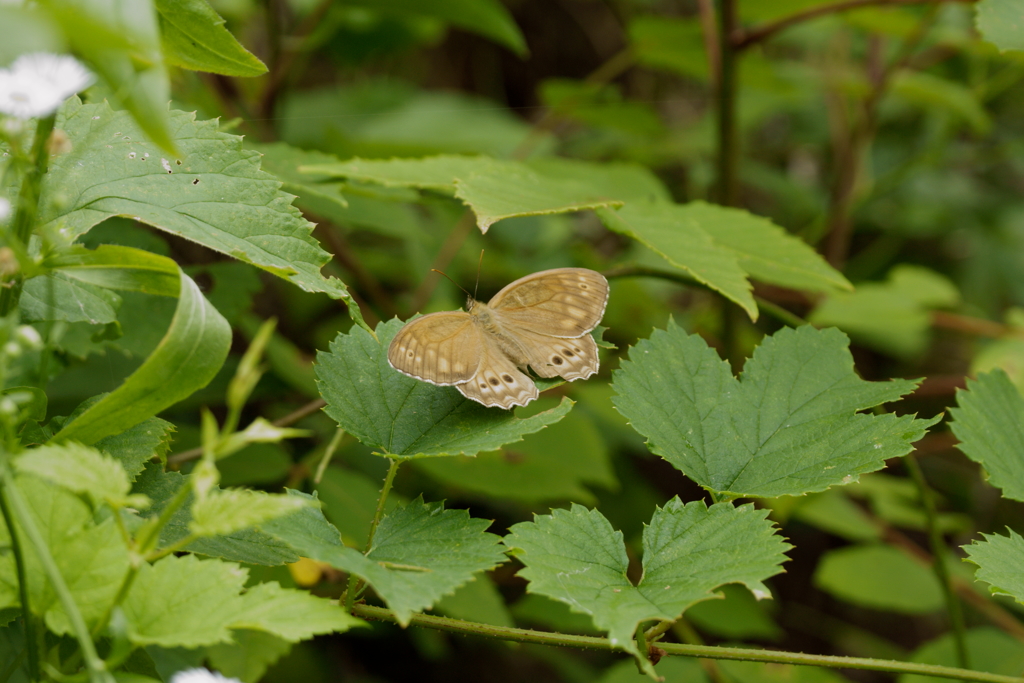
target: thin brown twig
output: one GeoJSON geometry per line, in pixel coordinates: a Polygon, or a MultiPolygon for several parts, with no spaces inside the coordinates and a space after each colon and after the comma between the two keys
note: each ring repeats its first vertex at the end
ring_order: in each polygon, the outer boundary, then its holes
{"type": "Polygon", "coordinates": [[[977,0],[843,0],[832,4],[812,7],[758,27],[747,30],[739,29],[733,32],[731,36],[731,42],[736,50],[744,50],[771,37],[781,31],[797,24],[816,18],[859,8],[873,6],[892,6],[940,3],[948,1],[972,3],[977,0]]]}
{"type": "Polygon", "coordinates": [[[709,69],[709,82],[712,92],[716,92],[719,86],[721,69],[721,52],[716,14],[712,0],[698,0],[698,14],[702,30],[703,41],[709,69]]]}

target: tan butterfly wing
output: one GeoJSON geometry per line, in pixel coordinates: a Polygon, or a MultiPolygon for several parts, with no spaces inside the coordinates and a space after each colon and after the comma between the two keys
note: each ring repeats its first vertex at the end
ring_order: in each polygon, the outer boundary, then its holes
{"type": "Polygon", "coordinates": [[[557,338],[538,334],[525,330],[517,330],[515,336],[528,356],[528,364],[538,376],[547,378],[559,376],[568,381],[588,378],[597,372],[599,367],[598,347],[592,336],[587,334],[575,339],[557,338]]]}
{"type": "Polygon", "coordinates": [[[392,341],[388,350],[388,362],[395,369],[413,377],[438,385],[452,385],[468,381],[476,374],[484,356],[484,340],[482,330],[469,314],[461,311],[428,314],[410,322],[401,328],[392,341]]]}
{"type": "Polygon", "coordinates": [[[465,396],[486,406],[498,406],[505,409],[510,409],[515,405],[524,406],[539,395],[538,389],[532,379],[522,373],[491,337],[484,335],[484,352],[478,371],[469,381],[455,386],[465,396]]]}
{"type": "Polygon", "coordinates": [[[580,268],[562,268],[538,272],[514,281],[498,292],[488,304],[502,328],[510,332],[524,330],[548,337],[567,338],[578,338],[594,329],[603,317],[609,294],[608,281],[596,271],[580,268]]]}

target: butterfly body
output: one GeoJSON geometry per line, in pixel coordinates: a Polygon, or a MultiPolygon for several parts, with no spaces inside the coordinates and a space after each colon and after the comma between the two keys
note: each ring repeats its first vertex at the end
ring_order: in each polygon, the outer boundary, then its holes
{"type": "Polygon", "coordinates": [[[539,272],[514,281],[496,294],[487,304],[470,298],[464,311],[433,313],[409,322],[396,335],[389,348],[388,360],[392,367],[410,376],[438,385],[453,385],[467,397],[484,405],[506,408],[527,403],[538,396],[536,385],[524,372],[529,365],[540,377],[562,377],[570,381],[591,376],[598,370],[597,346],[589,332],[601,321],[608,298],[608,282],[597,272],[579,268],[563,268],[539,272]]]}

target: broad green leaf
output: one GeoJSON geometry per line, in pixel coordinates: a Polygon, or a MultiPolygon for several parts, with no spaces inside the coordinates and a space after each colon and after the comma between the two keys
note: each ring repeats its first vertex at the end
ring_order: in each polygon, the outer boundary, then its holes
{"type": "MultiPolygon", "coordinates": [[[[288,544],[271,535],[252,529],[245,529],[228,535],[199,539],[188,545],[185,550],[196,553],[250,564],[270,566],[281,565],[297,561],[299,557],[288,544]]],[[[151,506],[143,512],[148,519],[159,515],[185,482],[187,475],[171,472],[163,472],[161,465],[149,464],[136,481],[133,492],[147,495],[152,501],[151,506]]],[[[190,535],[191,507],[193,498],[191,494],[183,506],[173,515],[161,533],[160,547],[166,547],[190,535]]]]}
{"type": "Polygon", "coordinates": [[[685,215],[676,204],[659,203],[630,203],[618,211],[599,210],[598,215],[604,224],[610,229],[634,238],[663,257],[674,267],[679,269],[698,283],[705,285],[743,308],[752,319],[757,319],[757,307],[751,294],[752,288],[736,254],[717,245],[712,237],[693,220],[685,215]]]}
{"type": "Polygon", "coordinates": [[[845,683],[846,678],[830,669],[816,667],[798,666],[787,664],[767,664],[755,662],[723,660],[719,662],[721,671],[728,679],[737,683],[845,683]]]}
{"type": "Polygon", "coordinates": [[[822,292],[853,289],[847,279],[830,265],[810,246],[767,219],[742,210],[696,201],[681,206],[682,215],[691,219],[713,238],[715,244],[736,254],[740,266],[753,278],[762,282],[790,288],[822,292]]]}
{"type": "Polygon", "coordinates": [[[175,556],[169,555],[152,564],[142,565],[122,605],[128,624],[128,637],[133,644],[191,648],[231,641],[231,624],[245,607],[240,593],[244,586],[248,572],[237,564],[215,560],[200,560],[194,555],[175,556]]]}
{"type": "Polygon", "coordinates": [[[841,491],[834,489],[804,497],[792,512],[792,517],[805,523],[850,541],[872,541],[881,540],[883,532],[882,526],[841,491]]]}
{"type": "Polygon", "coordinates": [[[394,613],[400,624],[407,625],[413,613],[429,608],[440,599],[471,579],[475,573],[492,569],[504,560],[498,536],[483,531],[490,525],[490,521],[471,518],[465,510],[444,510],[441,503],[426,503],[418,499],[385,515],[378,527],[371,547],[365,556],[341,543],[338,532],[323,517],[319,510],[308,509],[290,517],[265,524],[260,528],[286,541],[301,555],[356,575],[368,582],[394,613]]]}
{"type": "Polygon", "coordinates": [[[837,598],[860,606],[885,611],[912,614],[926,614],[941,609],[943,605],[942,590],[933,572],[896,548],[884,545],[855,545],[831,551],[825,554],[815,573],[814,582],[816,586],[837,598]]]}
{"type": "Polygon", "coordinates": [[[508,48],[521,57],[525,57],[528,52],[525,40],[508,9],[498,0],[436,0],[426,3],[415,0],[349,0],[350,5],[367,7],[377,12],[402,16],[410,15],[428,17],[440,20],[486,37],[508,48]]]}
{"type": "Polygon", "coordinates": [[[178,297],[180,285],[177,265],[172,259],[140,249],[114,245],[101,245],[94,249],[88,249],[78,245],[73,245],[47,255],[41,265],[45,268],[54,270],[69,278],[108,289],[124,290],[171,297],[178,297]]]}
{"type": "Polygon", "coordinates": [[[155,0],[155,6],[159,14],[163,51],[167,63],[188,69],[239,77],[254,77],[267,73],[267,67],[256,57],[245,49],[224,26],[224,20],[203,0],[155,0]]]}
{"type": "Polygon", "coordinates": [[[650,15],[652,16],[639,16],[630,21],[628,30],[631,46],[635,53],[637,62],[648,67],[664,69],[701,81],[707,80],[709,71],[702,29],[699,21],[696,17],[680,18],[650,15]]]}
{"type": "Polygon", "coordinates": [[[1007,595],[1024,605],[1024,537],[1009,529],[1009,537],[996,534],[982,536],[984,540],[975,540],[972,544],[963,546],[969,561],[977,565],[976,579],[990,584],[990,591],[994,594],[1007,595]]]}
{"type": "Polygon", "coordinates": [[[193,533],[203,536],[227,535],[248,528],[257,526],[266,521],[293,513],[306,504],[304,500],[290,496],[265,493],[261,491],[236,489],[230,490],[211,491],[206,497],[192,505],[192,519],[188,527],[193,533]]]}
{"type": "Polygon", "coordinates": [[[639,164],[608,161],[597,163],[552,156],[535,158],[524,162],[530,169],[545,177],[570,179],[586,186],[591,190],[603,196],[626,202],[635,201],[671,201],[671,195],[660,179],[648,168],[639,164]]]}
{"type": "Polygon", "coordinates": [[[569,604],[573,611],[589,614],[599,628],[607,632],[612,646],[631,652],[648,671],[650,664],[640,653],[632,637],[638,625],[649,620],[675,620],[694,603],[716,597],[714,589],[729,583],[742,583],[761,598],[771,596],[763,581],[780,572],[788,545],[776,534],[765,510],[722,503],[707,507],[701,500],[684,505],[677,497],[656,511],[643,536],[643,578],[634,586],[626,575],[629,562],[622,536],[599,512],[574,504],[570,510],[553,510],[551,515],[537,516],[534,521],[515,524],[503,541],[526,567],[518,574],[529,581],[528,592],[541,594],[569,604]]]}
{"type": "Polygon", "coordinates": [[[726,585],[721,588],[723,600],[713,600],[697,603],[686,612],[686,619],[703,632],[733,641],[745,640],[750,638],[772,640],[777,639],[784,634],[765,610],[773,605],[763,600],[758,600],[747,590],[737,585],[726,585]]]}
{"type": "Polygon", "coordinates": [[[348,203],[341,193],[342,183],[323,175],[302,173],[297,169],[307,166],[322,166],[338,162],[336,157],[313,150],[305,150],[293,147],[285,143],[278,142],[267,144],[247,143],[247,147],[256,150],[262,155],[261,168],[277,177],[282,184],[281,190],[296,195],[295,205],[304,211],[317,215],[331,216],[339,209],[347,209],[348,203]]]}
{"type": "Polygon", "coordinates": [[[400,320],[392,320],[377,326],[377,340],[364,330],[354,328],[350,333],[339,335],[331,344],[329,352],[319,351],[315,368],[321,393],[328,404],[324,410],[347,432],[366,445],[391,456],[418,457],[465,454],[471,455],[520,440],[526,434],[538,431],[562,418],[571,409],[572,401],[566,398],[555,408],[521,420],[511,411],[485,407],[464,397],[453,387],[440,387],[407,376],[393,369],[387,361],[386,349],[402,324],[400,320]]]}
{"type": "MultiPolygon", "coordinates": [[[[1024,668],[1024,645],[1016,638],[993,627],[983,626],[966,630],[965,642],[970,664],[972,670],[1018,677],[1024,668]]],[[[947,633],[916,649],[910,660],[914,662],[959,667],[957,651],[952,633],[947,633]]],[[[898,683],[954,683],[954,679],[907,674],[903,674],[898,679],[898,683]]]]}
{"type": "Polygon", "coordinates": [[[19,304],[22,318],[27,321],[61,320],[69,323],[84,322],[94,325],[110,323],[116,321],[116,309],[120,306],[121,298],[114,293],[98,287],[72,279],[61,273],[54,273],[31,278],[25,281],[19,304]]]}
{"type": "Polygon", "coordinates": [[[170,120],[179,155],[166,155],[146,141],[137,125],[123,112],[114,112],[105,103],[84,105],[73,98],[63,108],[56,123],[69,137],[74,151],[54,158],[43,181],[40,219],[48,229],[59,229],[64,237],[75,238],[110,216],[126,216],[196,242],[277,275],[307,291],[322,292],[346,302],[355,321],[360,315],[342,281],[321,276],[320,269],[330,258],[310,235],[312,224],[304,220],[273,177],[259,169],[259,153],[241,149],[241,137],[218,132],[216,121],[195,121],[194,114],[172,111],[170,120]]]}
{"type": "MultiPolygon", "coordinates": [[[[116,459],[97,450],[74,442],[60,445],[45,445],[25,451],[12,461],[17,472],[29,474],[63,487],[77,494],[87,495],[95,506],[105,503],[118,506],[129,505],[129,493],[131,486],[127,473],[116,459]]],[[[133,503],[145,502],[143,498],[133,503]]]]}
{"type": "Polygon", "coordinates": [[[967,123],[976,135],[985,135],[992,129],[992,120],[977,93],[970,86],[920,71],[905,69],[896,74],[892,80],[891,91],[894,96],[899,97],[930,113],[937,110],[945,111],[967,123]]]}
{"type": "MultiPolygon", "coordinates": [[[[326,517],[340,532],[347,545],[360,548],[364,547],[380,494],[381,480],[374,481],[365,475],[353,471],[332,466],[327,468],[320,483],[316,487],[326,517]]],[[[394,492],[389,495],[384,512],[390,512],[400,503],[405,503],[404,498],[394,492]]]]}
{"type": "Polygon", "coordinates": [[[1013,50],[1024,51],[1024,0],[982,0],[975,5],[975,24],[980,34],[988,41],[992,43],[1002,51],[1013,50]]]}
{"type": "Polygon", "coordinates": [[[515,623],[506,605],[502,595],[489,577],[483,574],[462,585],[454,593],[444,597],[435,605],[435,610],[453,618],[506,627],[514,627],[515,623]]]}
{"type": "MultiPolygon", "coordinates": [[[[663,658],[655,668],[655,672],[667,682],[676,683],[710,683],[710,679],[702,667],[700,661],[694,658],[673,656],[663,658]]],[[[626,659],[615,664],[606,670],[601,677],[597,679],[597,683],[645,683],[651,680],[649,676],[639,671],[633,661],[626,659]]]]}
{"type": "Polygon", "coordinates": [[[1001,368],[967,381],[967,390],[957,390],[958,408],[949,409],[953,418],[951,429],[960,441],[958,448],[970,458],[984,467],[990,484],[1001,489],[1005,497],[1024,501],[1024,398],[1001,368]]]}
{"type": "Polygon", "coordinates": [[[959,303],[959,293],[948,279],[928,269],[915,266],[901,265],[891,271],[886,282],[859,284],[855,292],[830,294],[812,313],[810,321],[819,326],[836,326],[847,332],[858,342],[897,356],[908,359],[918,356],[926,350],[930,341],[931,309],[953,307],[959,303]]]}
{"type": "Polygon", "coordinates": [[[262,679],[268,668],[291,650],[292,644],[270,633],[247,629],[235,629],[232,633],[233,643],[225,643],[209,646],[205,649],[210,665],[223,675],[249,683],[255,683],[262,679]]]}
{"type": "MultiPolygon", "coordinates": [[[[544,80],[540,85],[539,96],[544,105],[560,118],[566,118],[596,128],[610,129],[616,133],[623,133],[631,139],[642,138],[662,138],[666,131],[658,112],[651,103],[623,99],[619,89],[612,85],[599,85],[580,80],[553,78],[544,80]]],[[[560,161],[559,157],[548,157],[560,161]]]]}
{"type": "Polygon", "coordinates": [[[505,218],[553,214],[618,206],[622,205],[622,201],[606,196],[599,190],[573,179],[554,177],[540,174],[525,166],[503,165],[488,168],[456,180],[456,197],[471,207],[476,216],[478,226],[484,234],[492,224],[505,218]]]}
{"type": "Polygon", "coordinates": [[[194,282],[180,272],[180,294],[176,311],[170,327],[158,347],[136,371],[117,389],[102,399],[61,429],[53,438],[57,442],[75,440],[90,446],[105,437],[121,433],[192,394],[209,383],[224,362],[231,343],[231,329],[223,318],[205,299],[194,282]]]}
{"type": "Polygon", "coordinates": [[[146,420],[121,433],[103,438],[93,444],[94,448],[104,452],[113,457],[120,463],[130,478],[134,480],[143,470],[148,461],[165,456],[170,448],[172,434],[175,429],[173,424],[162,419],[153,417],[146,420]]]}
{"type": "Polygon", "coordinates": [[[690,335],[670,321],[667,331],[658,330],[631,350],[630,357],[614,374],[615,406],[647,440],[650,448],[704,488],[732,496],[767,497],[808,493],[855,481],[860,474],[881,469],[887,459],[904,455],[935,420],[918,420],[911,416],[857,414],[863,410],[898,398],[914,389],[914,381],[865,382],[855,374],[846,336],[834,329],[786,328],[765,339],[747,362],[741,380],[734,379],[728,366],[698,335],[690,335]]]}
{"type": "Polygon", "coordinates": [[[254,585],[242,596],[241,609],[235,613],[231,624],[233,628],[253,629],[271,633],[289,642],[295,642],[308,639],[316,635],[333,632],[343,632],[355,626],[364,626],[365,622],[348,614],[337,604],[327,599],[314,596],[305,591],[283,588],[275,582],[254,585]]]}
{"type": "MultiPolygon", "coordinates": [[[[529,435],[520,443],[497,452],[482,453],[475,457],[417,459],[415,466],[449,487],[482,495],[489,499],[495,497],[531,503],[548,500],[569,500],[592,504],[596,503],[596,497],[583,485],[587,483],[614,490],[619,485],[611,466],[607,445],[591,419],[577,410],[566,415],[562,420],[539,432],[529,435]]],[[[553,399],[545,402],[554,407],[553,399]]]]}
{"type": "MultiPolygon", "coordinates": [[[[69,491],[32,476],[18,476],[16,484],[32,510],[35,523],[40,530],[63,578],[87,625],[93,627],[103,617],[115,598],[129,570],[129,554],[122,535],[113,519],[108,519],[97,525],[94,521],[92,512],[84,501],[69,491]]],[[[44,617],[48,627],[57,634],[70,634],[71,626],[37,556],[31,551],[24,554],[30,606],[33,612],[44,617]]],[[[13,558],[7,553],[1,558],[10,562],[8,571],[0,569],[0,598],[8,607],[18,603],[16,575],[13,571],[13,558]]]]}
{"type": "Polygon", "coordinates": [[[301,173],[312,176],[338,177],[375,183],[389,187],[408,187],[434,191],[454,195],[456,179],[468,177],[474,173],[493,167],[518,166],[513,162],[500,162],[485,156],[449,155],[437,155],[413,159],[397,158],[383,160],[354,158],[339,162],[308,164],[298,167],[301,173]]]}
{"type": "Polygon", "coordinates": [[[139,137],[143,134],[163,150],[174,151],[173,131],[175,127],[168,119],[167,103],[170,99],[170,84],[160,47],[160,34],[156,12],[151,0],[112,4],[106,0],[77,0],[73,2],[46,2],[51,15],[61,26],[74,51],[99,75],[107,87],[105,94],[127,111],[139,130],[139,137]]]}

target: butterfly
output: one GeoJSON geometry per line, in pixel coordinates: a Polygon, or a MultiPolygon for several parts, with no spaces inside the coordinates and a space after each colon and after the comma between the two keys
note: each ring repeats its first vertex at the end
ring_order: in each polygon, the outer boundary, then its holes
{"type": "Polygon", "coordinates": [[[465,310],[432,313],[406,323],[391,341],[388,351],[388,362],[395,369],[409,376],[437,385],[454,386],[465,396],[484,405],[511,409],[514,405],[524,406],[539,395],[537,387],[525,372],[528,365],[540,378],[561,377],[569,381],[587,378],[597,372],[599,365],[597,346],[589,332],[597,326],[604,313],[609,293],[608,281],[598,272],[581,268],[560,268],[535,273],[516,280],[502,289],[486,304],[469,296],[465,310]]]}

